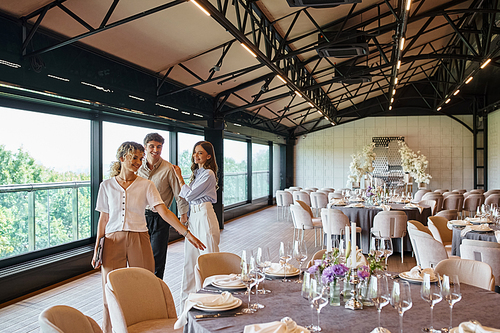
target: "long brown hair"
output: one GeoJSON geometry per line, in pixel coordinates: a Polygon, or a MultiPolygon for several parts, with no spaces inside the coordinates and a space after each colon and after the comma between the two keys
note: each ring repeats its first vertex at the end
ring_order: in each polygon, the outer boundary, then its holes
{"type": "Polygon", "coordinates": [[[113,177],[119,175],[121,170],[121,163],[120,158],[124,158],[129,155],[132,155],[137,151],[144,153],[144,147],[140,144],[135,142],[129,141],[128,141],[121,144],[117,151],[116,158],[119,160],[112,163],[110,171],[110,177],[113,177]]]}
{"type": "Polygon", "coordinates": [[[195,178],[195,172],[198,168],[198,164],[195,163],[194,158],[195,150],[197,146],[201,146],[207,153],[211,158],[207,160],[203,166],[205,169],[209,169],[213,171],[216,179],[216,185],[218,182],[218,175],[217,177],[218,168],[215,157],[214,149],[211,143],[207,141],[199,141],[194,145],[192,154],[191,159],[192,163],[191,168],[192,174],[190,180],[190,184],[195,178]]]}

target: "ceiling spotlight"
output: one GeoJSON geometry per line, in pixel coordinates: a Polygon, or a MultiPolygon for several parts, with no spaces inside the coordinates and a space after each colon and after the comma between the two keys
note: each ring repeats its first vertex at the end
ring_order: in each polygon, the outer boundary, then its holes
{"type": "Polygon", "coordinates": [[[468,78],[465,83],[466,84],[470,83],[472,81],[473,77],[472,76],[468,78]]]}
{"type": "Polygon", "coordinates": [[[392,106],[393,105],[389,106],[389,110],[392,110],[392,106]]]}
{"type": "Polygon", "coordinates": [[[443,108],[441,106],[437,108],[437,111],[439,111],[443,108]]]}
{"type": "Polygon", "coordinates": [[[481,66],[480,68],[482,69],[486,67],[491,61],[491,59],[487,59],[481,66]]]}
{"type": "Polygon", "coordinates": [[[295,93],[298,97],[302,97],[301,93],[297,91],[294,91],[295,93]]]}
{"type": "Polygon", "coordinates": [[[260,91],[264,93],[268,91],[269,91],[269,87],[268,86],[264,84],[264,85],[261,86],[260,91]]]}
{"type": "Polygon", "coordinates": [[[450,102],[451,100],[449,97],[445,102],[446,104],[450,102]]]}
{"type": "Polygon", "coordinates": [[[216,71],[220,71],[220,66],[216,65],[214,65],[211,69],[211,71],[218,72],[216,71]]]}
{"type": "Polygon", "coordinates": [[[457,89],[453,94],[454,95],[456,95],[461,91],[457,89]]]}

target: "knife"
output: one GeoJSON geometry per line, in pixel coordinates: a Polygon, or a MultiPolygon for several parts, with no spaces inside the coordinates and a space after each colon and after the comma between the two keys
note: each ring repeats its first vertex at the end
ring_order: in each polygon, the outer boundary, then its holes
{"type": "Polygon", "coordinates": [[[240,312],[236,313],[225,313],[209,314],[197,315],[196,314],[195,319],[210,318],[228,317],[231,317],[236,316],[241,314],[243,313],[240,312]]]}

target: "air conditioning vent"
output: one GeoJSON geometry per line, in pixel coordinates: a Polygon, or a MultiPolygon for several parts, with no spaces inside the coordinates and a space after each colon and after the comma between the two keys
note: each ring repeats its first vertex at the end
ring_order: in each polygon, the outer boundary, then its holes
{"type": "Polygon", "coordinates": [[[357,3],[361,3],[362,0],[287,0],[288,3],[290,7],[324,7],[322,8],[329,7],[334,7],[339,5],[357,3]]]}
{"type": "Polygon", "coordinates": [[[348,84],[358,84],[370,82],[372,81],[372,76],[369,71],[369,66],[344,66],[336,68],[336,72],[334,77],[338,77],[338,83],[348,84]]]}
{"type": "Polygon", "coordinates": [[[358,84],[370,82],[372,81],[372,77],[368,75],[364,76],[361,76],[349,77],[341,79],[339,82],[347,85],[354,84],[358,84]]]}
{"type": "Polygon", "coordinates": [[[360,56],[367,55],[369,52],[368,43],[352,44],[349,45],[341,43],[343,44],[328,44],[319,46],[316,50],[320,57],[350,58],[360,56]]]}

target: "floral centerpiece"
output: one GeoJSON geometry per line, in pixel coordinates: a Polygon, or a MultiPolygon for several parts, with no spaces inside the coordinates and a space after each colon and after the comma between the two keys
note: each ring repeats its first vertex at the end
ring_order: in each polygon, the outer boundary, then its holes
{"type": "Polygon", "coordinates": [[[417,183],[422,183],[429,184],[430,180],[433,177],[429,174],[425,172],[428,166],[428,162],[426,156],[420,154],[419,156],[420,151],[414,152],[403,142],[399,142],[400,147],[399,151],[401,158],[401,165],[404,172],[409,174],[414,178],[417,183]]]}
{"type": "Polygon", "coordinates": [[[373,172],[374,168],[372,164],[375,159],[376,155],[374,152],[375,143],[372,143],[364,147],[363,147],[361,151],[351,155],[352,159],[350,166],[350,173],[348,176],[348,185],[351,183],[359,183],[365,174],[373,172]]]}
{"type": "Polygon", "coordinates": [[[357,271],[357,275],[361,281],[360,288],[360,292],[363,305],[368,306],[373,306],[372,302],[367,296],[369,282],[369,278],[373,275],[377,273],[386,269],[385,261],[384,257],[377,257],[371,252],[367,257],[368,266],[361,266],[357,271]]]}

